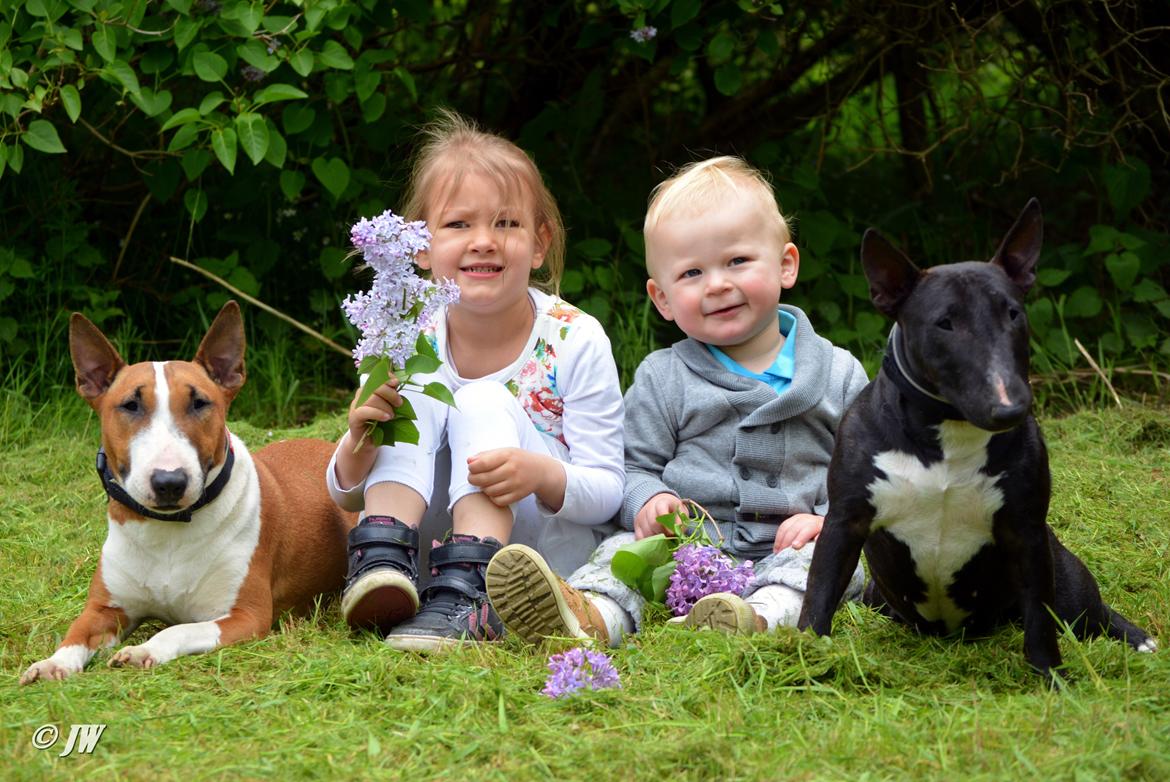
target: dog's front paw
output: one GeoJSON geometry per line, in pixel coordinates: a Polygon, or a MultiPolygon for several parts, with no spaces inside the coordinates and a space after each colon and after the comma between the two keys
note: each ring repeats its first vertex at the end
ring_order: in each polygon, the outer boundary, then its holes
{"type": "Polygon", "coordinates": [[[1152,637],[1148,637],[1141,644],[1136,647],[1136,651],[1144,653],[1152,653],[1158,650],[1158,644],[1152,637]]]}
{"type": "Polygon", "coordinates": [[[24,686],[39,680],[64,680],[81,669],[64,665],[49,658],[33,664],[20,676],[19,683],[24,686]]]}
{"type": "Polygon", "coordinates": [[[111,657],[108,663],[109,667],[119,668],[123,667],[152,668],[159,663],[147,648],[143,645],[122,648],[111,657]]]}

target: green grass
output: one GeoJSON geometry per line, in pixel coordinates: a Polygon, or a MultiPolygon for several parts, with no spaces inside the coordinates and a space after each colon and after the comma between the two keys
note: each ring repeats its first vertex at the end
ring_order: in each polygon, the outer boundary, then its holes
{"type": "MultiPolygon", "coordinates": [[[[48,655],[80,609],[105,531],[102,495],[91,464],[99,435],[92,415],[73,397],[62,414],[8,408],[41,432],[6,450],[0,475],[0,632],[1,774],[4,779],[254,779],[369,778],[414,780],[617,779],[1151,779],[1170,779],[1170,650],[1142,656],[1115,642],[1061,640],[1072,686],[1050,693],[1023,662],[1021,632],[1013,627],[973,643],[922,638],[855,605],[838,613],[832,640],[818,639],[786,631],[744,639],[666,627],[659,619],[614,655],[624,688],[555,701],[541,696],[547,651],[511,641],[431,659],[393,653],[370,637],[345,633],[334,602],[308,618],[283,620],[280,633],[147,671],[108,669],[104,650],[85,672],[69,680],[17,687],[17,677],[29,664],[48,655]],[[33,731],[42,724],[106,723],[107,729],[93,755],[63,758],[31,747],[33,731]]],[[[1133,406],[1043,421],[1055,470],[1052,523],[1064,542],[1091,565],[1109,602],[1170,646],[1170,414],[1133,406]]],[[[344,421],[338,414],[293,431],[232,425],[254,447],[284,435],[336,436],[344,421]]],[[[138,643],[159,625],[134,634],[138,643]]]]}

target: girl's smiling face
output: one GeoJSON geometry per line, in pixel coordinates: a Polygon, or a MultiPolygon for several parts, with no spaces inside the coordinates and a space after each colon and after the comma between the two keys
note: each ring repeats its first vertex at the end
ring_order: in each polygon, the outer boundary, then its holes
{"type": "Polygon", "coordinates": [[[535,208],[531,194],[523,187],[508,195],[489,175],[469,170],[453,188],[449,179],[436,188],[437,197],[428,206],[427,223],[432,236],[429,250],[418,258],[419,267],[430,270],[435,278],[455,280],[461,293],[457,308],[484,314],[506,311],[526,299],[530,273],[543,264],[550,233],[548,227],[535,225],[535,208]]]}

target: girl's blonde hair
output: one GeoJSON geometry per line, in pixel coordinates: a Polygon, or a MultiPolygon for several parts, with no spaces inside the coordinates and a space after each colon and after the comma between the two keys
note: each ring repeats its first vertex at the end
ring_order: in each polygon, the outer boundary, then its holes
{"type": "Polygon", "coordinates": [[[520,200],[520,196],[526,192],[531,195],[535,210],[533,231],[540,241],[539,229],[546,225],[551,233],[542,268],[534,271],[532,285],[554,294],[558,293],[564,267],[565,229],[556,202],[531,158],[515,144],[497,135],[483,131],[474,122],[449,109],[440,109],[437,119],[422,128],[423,142],[417,151],[406,193],[403,217],[408,220],[425,219],[428,208],[455,191],[468,171],[481,173],[495,182],[507,203],[520,200]]]}
{"type": "Polygon", "coordinates": [[[769,217],[774,217],[782,244],[792,240],[788,223],[781,212],[771,185],[764,174],[738,157],[720,156],[689,164],[680,169],[672,176],[655,187],[652,192],[643,228],[644,232],[651,231],[662,219],[681,214],[694,215],[711,204],[727,197],[729,193],[745,195],[756,201],[769,217]]]}

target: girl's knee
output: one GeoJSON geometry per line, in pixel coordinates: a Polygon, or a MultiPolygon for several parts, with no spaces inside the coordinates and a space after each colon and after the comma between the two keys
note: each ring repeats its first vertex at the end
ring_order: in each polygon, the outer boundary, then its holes
{"type": "Polygon", "coordinates": [[[464,416],[477,417],[487,415],[501,416],[508,406],[515,403],[515,398],[503,383],[496,381],[482,380],[470,383],[458,389],[454,394],[457,410],[464,416]]]}

